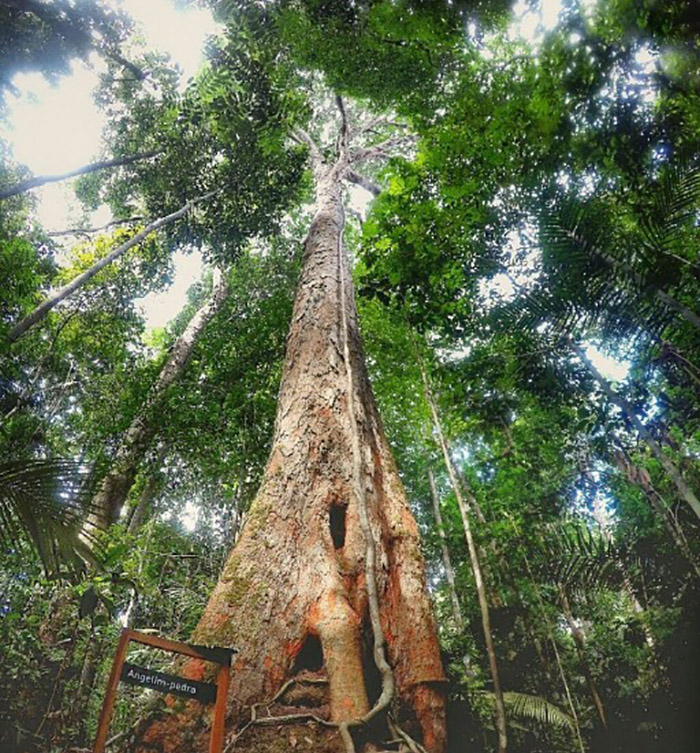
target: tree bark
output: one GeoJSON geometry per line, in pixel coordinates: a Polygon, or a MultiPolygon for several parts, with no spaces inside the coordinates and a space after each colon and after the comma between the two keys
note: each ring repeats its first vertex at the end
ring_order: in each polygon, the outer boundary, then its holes
{"type": "Polygon", "coordinates": [[[572,343],[573,348],[577,356],[585,365],[610,401],[619,408],[628,421],[634,425],[642,439],[644,440],[654,456],[660,461],[663,467],[675,485],[680,495],[688,504],[696,515],[700,518],[700,501],[684,479],[680,471],[667,455],[663,451],[646,427],[638,417],[630,404],[613,390],[610,384],[600,373],[590,361],[580,346],[572,343]]]}
{"type": "Polygon", "coordinates": [[[140,460],[157,430],[153,417],[153,411],[162,400],[167,390],[182,374],[196,342],[201,333],[225,300],[228,290],[227,276],[215,269],[214,286],[210,298],[194,315],[183,332],[177,339],[144,405],[132,422],[121,443],[112,466],[102,482],[100,488],[93,498],[91,506],[94,526],[103,530],[118,520],[125,499],[134,482],[140,460]]]}
{"type": "MultiPolygon", "coordinates": [[[[246,522],[196,630],[195,642],[234,647],[240,651],[233,671],[229,699],[229,717],[232,728],[241,728],[250,712],[260,703],[273,715],[288,717],[290,701],[312,683],[316,694],[297,701],[292,721],[313,715],[339,728],[348,747],[348,727],[377,713],[392,690],[395,709],[408,725],[413,724],[429,753],[444,753],[446,733],[443,667],[426,582],[418,529],[409,507],[376,408],[365,365],[349,264],[343,241],[344,216],[340,187],[348,161],[342,154],[332,167],[315,160],[316,210],[305,243],[305,256],[290,327],[273,443],[264,476],[246,522]],[[388,689],[386,667],[392,673],[388,689]]],[[[141,736],[142,748],[158,744],[164,753],[184,750],[184,735],[198,728],[199,711],[193,710],[148,721],[141,736]]],[[[206,674],[201,662],[189,661],[183,671],[193,678],[206,674]]],[[[265,735],[265,719],[252,725],[253,734],[265,735]]]]}
{"type": "Polygon", "coordinates": [[[151,233],[169,224],[182,217],[195,205],[211,197],[214,192],[210,193],[189,202],[180,209],[166,216],[152,222],[128,241],[120,245],[84,272],[80,274],[64,286],[50,294],[48,298],[12,328],[8,334],[8,341],[14,342],[24,335],[31,327],[41,320],[55,307],[96,275],[101,270],[120,257],[127,251],[137,245],[151,233]]]}
{"type": "Polygon", "coordinates": [[[488,596],[478,552],[472,533],[468,507],[463,497],[456,471],[453,464],[425,369],[419,355],[418,360],[424,386],[426,400],[431,410],[439,447],[442,452],[446,468],[456,497],[462,520],[478,597],[481,615],[483,633],[487,651],[490,671],[494,692],[499,753],[505,753],[507,746],[507,734],[505,705],[500,681],[497,658],[491,630],[488,596]]]}
{"type": "Polygon", "coordinates": [[[70,178],[92,173],[108,168],[128,165],[151,158],[157,155],[158,151],[146,152],[89,164],[61,174],[34,176],[10,186],[0,188],[0,199],[5,199],[11,197],[52,182],[60,182],[70,178]]]}

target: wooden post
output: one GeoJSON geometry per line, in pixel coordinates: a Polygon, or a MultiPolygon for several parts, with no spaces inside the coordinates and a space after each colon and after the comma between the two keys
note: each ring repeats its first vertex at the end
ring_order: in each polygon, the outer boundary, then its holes
{"type": "Polygon", "coordinates": [[[98,730],[93,753],[104,753],[110,721],[115,701],[117,688],[125,661],[129,642],[133,641],[167,651],[216,663],[218,667],[216,682],[217,691],[213,717],[209,753],[222,753],[224,740],[226,712],[230,675],[231,656],[235,649],[214,649],[177,642],[125,628],[121,633],[110,675],[98,725],[98,730]]]}
{"type": "Polygon", "coordinates": [[[217,674],[217,693],[212,725],[212,730],[210,742],[209,753],[222,753],[224,740],[226,712],[229,683],[230,673],[230,665],[220,665],[217,674]]]}
{"type": "Polygon", "coordinates": [[[125,628],[122,631],[113,663],[107,687],[105,698],[99,719],[97,735],[93,751],[93,753],[103,753],[105,746],[111,717],[116,695],[116,691],[120,678],[122,667],[124,663],[128,646],[131,636],[131,631],[125,628]]]}

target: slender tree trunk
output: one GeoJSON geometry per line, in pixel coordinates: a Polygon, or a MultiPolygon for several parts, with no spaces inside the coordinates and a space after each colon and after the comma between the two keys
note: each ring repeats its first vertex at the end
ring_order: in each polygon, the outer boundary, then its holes
{"type": "Polygon", "coordinates": [[[497,658],[491,630],[488,597],[478,552],[472,533],[468,507],[464,499],[443,431],[436,405],[432,395],[427,375],[419,354],[418,359],[424,386],[426,400],[430,407],[439,445],[457,501],[461,516],[473,571],[481,615],[483,633],[487,650],[490,672],[493,684],[496,710],[496,724],[498,736],[498,753],[505,753],[507,746],[507,733],[505,707],[499,675],[497,658]]]}
{"type": "Polygon", "coordinates": [[[102,530],[117,521],[123,504],[134,481],[140,460],[157,430],[153,415],[154,410],[162,400],[167,390],[182,374],[196,342],[201,333],[225,300],[228,291],[227,276],[215,269],[214,286],[210,298],[194,315],[183,332],[177,339],[145,404],[133,420],[122,441],[111,468],[103,480],[92,501],[93,525],[102,530]]]}
{"type": "MultiPolygon", "coordinates": [[[[428,468],[428,476],[437,529],[440,540],[442,559],[447,581],[454,622],[461,634],[464,630],[465,626],[457,591],[454,571],[448,546],[445,528],[440,507],[440,503],[434,476],[432,470],[428,468]]],[[[470,656],[466,652],[461,658],[467,675],[472,675],[470,656]]]]}
{"type": "Polygon", "coordinates": [[[682,476],[681,472],[664,452],[646,427],[638,417],[630,404],[613,390],[610,384],[600,373],[590,361],[580,346],[572,344],[575,353],[588,369],[610,401],[619,408],[628,421],[634,425],[642,439],[646,442],[652,453],[660,462],[675,485],[680,495],[688,504],[696,515],[700,518],[700,501],[682,476]]]}
{"type": "Polygon", "coordinates": [[[441,512],[439,499],[434,476],[432,470],[428,469],[428,477],[431,491],[431,495],[437,527],[438,534],[440,541],[443,564],[445,571],[452,608],[453,617],[456,625],[461,632],[464,628],[464,622],[458,597],[455,581],[455,576],[447,543],[447,539],[441,512]]]}
{"type": "Polygon", "coordinates": [[[85,284],[104,268],[120,257],[127,251],[137,245],[151,233],[173,222],[182,217],[195,205],[211,197],[213,192],[185,204],[180,210],[152,222],[128,241],[120,245],[84,272],[80,274],[64,286],[50,293],[48,298],[12,328],[8,334],[8,341],[14,342],[24,335],[31,327],[41,320],[56,306],[85,284]]]}
{"type": "Polygon", "coordinates": [[[604,728],[607,728],[607,723],[604,705],[591,672],[589,663],[587,659],[585,647],[585,638],[573,615],[564,587],[560,585],[559,590],[560,599],[563,611],[571,632],[579,658],[580,663],[588,684],[590,693],[599,718],[604,728]]]}
{"type": "Polygon", "coordinates": [[[8,187],[0,188],[0,199],[5,199],[20,194],[48,183],[64,181],[70,178],[92,173],[108,168],[128,165],[154,157],[159,152],[153,151],[146,153],[141,153],[114,159],[92,163],[62,174],[34,176],[8,187]]]}
{"type": "Polygon", "coordinates": [[[160,448],[154,461],[137,503],[132,512],[127,527],[128,533],[133,535],[137,533],[141,527],[149,513],[155,494],[160,482],[161,474],[161,467],[167,454],[167,444],[163,443],[160,448]]]}
{"type": "Polygon", "coordinates": [[[570,712],[575,724],[575,731],[578,745],[581,753],[585,753],[585,748],[581,732],[579,719],[573,701],[572,695],[558,648],[546,611],[545,605],[543,601],[537,584],[534,578],[528,559],[525,557],[525,563],[527,570],[536,598],[539,607],[541,618],[554,653],[557,666],[564,690],[570,712]]]}
{"type": "MultiPolygon", "coordinates": [[[[418,532],[382,429],[366,371],[348,260],[343,241],[344,217],[340,184],[348,159],[342,154],[332,167],[315,158],[316,211],[305,242],[305,258],[290,327],[273,443],[264,477],[243,529],[194,634],[195,642],[235,647],[240,651],[233,671],[229,701],[230,726],[240,728],[258,703],[274,717],[281,711],[285,723],[305,723],[310,716],[327,719],[340,730],[347,749],[353,749],[347,728],[376,714],[392,696],[399,715],[414,722],[429,753],[443,753],[445,746],[444,674],[426,582],[418,532]],[[312,679],[317,695],[296,703],[299,714],[287,715],[292,693],[300,694],[312,679]]],[[[182,750],[184,737],[198,726],[197,710],[147,720],[141,738],[143,746],[158,745],[164,753],[182,750]]],[[[250,725],[236,743],[236,750],[254,750],[255,735],[263,735],[266,728],[260,720],[250,725]]],[[[199,661],[189,661],[183,672],[201,678],[206,671],[199,661]]]]}
{"type": "Polygon", "coordinates": [[[696,575],[700,580],[700,564],[691,549],[680,525],[671,513],[667,504],[659,492],[652,484],[649,475],[644,468],[637,467],[623,449],[615,451],[615,459],[619,468],[625,475],[629,482],[639,487],[647,498],[652,508],[662,520],[671,538],[682,555],[687,561],[696,575]]]}

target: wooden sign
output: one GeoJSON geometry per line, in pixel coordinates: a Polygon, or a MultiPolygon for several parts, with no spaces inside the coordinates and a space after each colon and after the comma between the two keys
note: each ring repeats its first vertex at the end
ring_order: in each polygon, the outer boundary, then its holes
{"type": "Polygon", "coordinates": [[[98,731],[93,753],[104,753],[108,730],[116,695],[117,686],[120,681],[133,685],[179,696],[207,704],[214,703],[214,709],[209,753],[221,753],[224,739],[224,727],[231,661],[235,649],[213,648],[182,643],[124,628],[121,634],[108,682],[105,698],[98,725],[98,731]],[[205,683],[145,668],[126,662],[126,654],[131,641],[179,654],[219,664],[216,683],[205,683]]]}
{"type": "Polygon", "coordinates": [[[125,683],[179,696],[207,704],[216,702],[216,685],[212,683],[207,683],[190,680],[185,678],[156,671],[125,662],[121,670],[120,680],[125,683]]]}

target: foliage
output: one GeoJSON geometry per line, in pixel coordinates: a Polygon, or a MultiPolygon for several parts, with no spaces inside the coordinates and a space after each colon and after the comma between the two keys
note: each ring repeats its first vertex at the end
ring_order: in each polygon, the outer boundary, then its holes
{"type": "MultiPolygon", "coordinates": [[[[188,639],[265,468],[308,211],[307,148],[289,135],[302,126],[321,143],[338,123],[332,93],[343,93],[369,147],[402,144],[382,163],[372,160],[367,174],[383,191],[347,228],[367,360],[382,419],[421,530],[449,678],[451,749],[492,750],[492,699],[486,650],[460,510],[438,446],[421,373],[424,368],[461,483],[468,496],[510,722],[510,750],[567,753],[581,748],[618,753],[686,748],[697,688],[698,522],[681,502],[677,487],[629,420],[636,416],[693,489],[700,489],[700,343],[697,332],[699,191],[697,24],[690,1],[563,3],[556,25],[524,38],[506,2],[331,1],[208,2],[225,30],[207,46],[207,61],[193,81],[181,88],[171,62],[128,38],[129,22],[86,0],[80,4],[41,4],[44,17],[2,6],[1,87],[21,68],[63,76],[70,60],[96,44],[104,51],[137,50],[145,82],[112,56],[96,99],[107,115],[105,151],[114,157],[152,151],[152,158],[81,179],[77,192],[87,211],[107,203],[123,226],[61,251],[36,225],[32,200],[20,195],[0,204],[1,482],[9,468],[24,474],[21,498],[12,497],[11,546],[0,556],[1,746],[56,751],[92,740],[101,690],[121,624],[188,639]],[[52,471],[90,464],[99,476],[108,468],[177,338],[210,290],[210,274],[190,289],[184,310],[160,332],[147,332],[136,301],[170,282],[172,251],[197,247],[228,276],[230,296],[196,344],[186,369],[156,412],[157,437],[145,453],[122,520],[100,536],[99,566],[55,583],[42,569],[69,574],[54,529],[75,546],[78,515],[64,518],[68,488],[52,471]],[[56,286],[70,279],[143,226],[209,191],[213,196],[100,274],[11,349],[2,334],[56,286]],[[590,370],[573,355],[578,345],[608,374],[633,414],[610,404],[590,370]],[[454,577],[451,593],[428,475],[433,475],[454,577]],[[594,708],[593,687],[606,708],[607,728],[594,708]],[[139,525],[128,525],[137,510],[146,511],[139,525]],[[61,35],[62,22],[70,22],[75,34],[61,35]],[[22,530],[34,531],[36,551],[22,530]]],[[[125,733],[144,706],[131,690],[118,704],[113,729],[125,733]]],[[[12,183],[24,170],[5,166],[1,182],[12,183]]]]}

